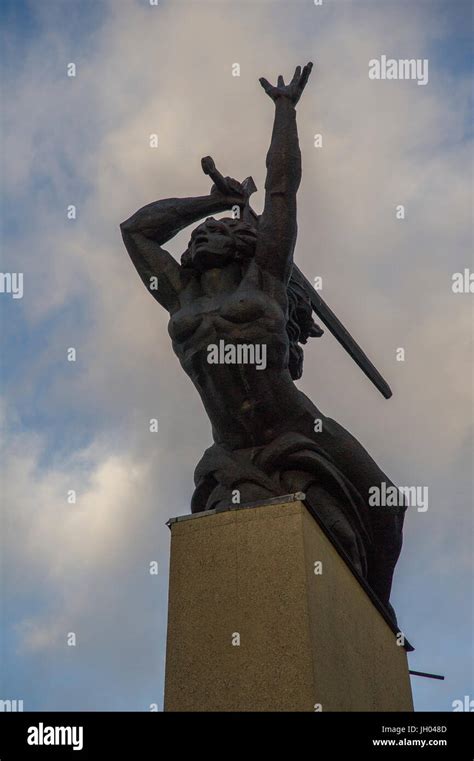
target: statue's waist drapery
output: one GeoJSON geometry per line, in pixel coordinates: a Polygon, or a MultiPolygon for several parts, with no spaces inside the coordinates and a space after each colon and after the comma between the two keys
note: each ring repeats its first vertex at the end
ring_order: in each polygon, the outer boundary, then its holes
{"type": "MultiPolygon", "coordinates": [[[[383,603],[389,603],[382,591],[390,580],[401,545],[404,508],[375,513],[364,497],[365,483],[349,479],[327,452],[313,440],[298,432],[288,432],[278,436],[268,445],[232,451],[216,444],[207,449],[195,470],[195,489],[192,499],[192,513],[234,505],[236,501],[243,504],[299,491],[306,493],[307,504],[343,549],[354,567],[371,584],[383,603]],[[387,580],[380,577],[380,558],[383,558],[387,580]]],[[[374,468],[373,479],[384,479],[382,471],[374,468]]],[[[368,468],[373,461],[368,457],[368,468]]]]}

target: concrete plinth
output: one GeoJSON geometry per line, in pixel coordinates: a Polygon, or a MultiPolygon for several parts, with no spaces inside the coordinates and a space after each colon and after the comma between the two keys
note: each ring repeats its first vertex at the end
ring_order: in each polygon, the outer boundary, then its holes
{"type": "Polygon", "coordinates": [[[198,515],[170,522],[171,548],[165,694],[165,711],[413,711],[406,652],[368,594],[302,502],[298,500],[198,515]]]}

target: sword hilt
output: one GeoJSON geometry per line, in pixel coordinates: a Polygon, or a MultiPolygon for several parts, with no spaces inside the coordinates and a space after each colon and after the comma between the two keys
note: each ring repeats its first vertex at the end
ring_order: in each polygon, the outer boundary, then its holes
{"type": "MultiPolygon", "coordinates": [[[[211,157],[208,156],[201,159],[201,166],[204,173],[211,178],[218,190],[223,194],[230,195],[234,192],[228,181],[216,167],[215,163],[211,157]]],[[[248,206],[250,211],[249,202],[250,195],[252,195],[257,189],[257,188],[253,179],[250,175],[240,184],[243,192],[244,200],[244,206],[248,206]]],[[[255,217],[258,216],[254,213],[255,217]]]]}

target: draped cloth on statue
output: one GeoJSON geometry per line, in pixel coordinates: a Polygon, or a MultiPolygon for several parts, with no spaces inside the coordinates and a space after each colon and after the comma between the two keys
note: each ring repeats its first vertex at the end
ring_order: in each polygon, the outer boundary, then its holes
{"type": "Polygon", "coordinates": [[[340,544],[357,570],[368,582],[384,605],[388,606],[388,595],[394,568],[401,546],[404,508],[370,508],[357,485],[346,477],[323,449],[307,436],[297,432],[286,432],[265,446],[231,451],[216,444],[207,449],[195,470],[195,488],[191,505],[193,513],[231,506],[233,493],[238,490],[240,504],[262,500],[289,493],[304,492],[309,509],[315,513],[329,532],[340,544]]]}

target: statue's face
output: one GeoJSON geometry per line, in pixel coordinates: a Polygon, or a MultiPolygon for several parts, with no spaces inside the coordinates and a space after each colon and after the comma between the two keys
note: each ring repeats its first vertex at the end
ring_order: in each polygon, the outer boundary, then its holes
{"type": "Polygon", "coordinates": [[[231,232],[224,222],[209,218],[192,232],[188,248],[193,264],[198,269],[203,270],[215,267],[223,267],[234,258],[235,250],[235,241],[231,232]]]}

